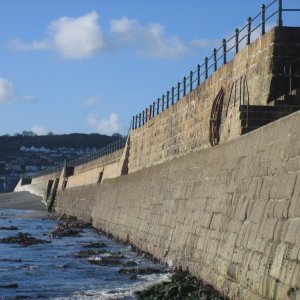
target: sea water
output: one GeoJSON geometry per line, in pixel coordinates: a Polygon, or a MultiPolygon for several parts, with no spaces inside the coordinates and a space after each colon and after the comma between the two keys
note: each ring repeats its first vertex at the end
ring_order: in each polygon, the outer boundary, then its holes
{"type": "Polygon", "coordinates": [[[10,300],[15,299],[43,299],[64,300],[75,299],[82,300],[87,299],[92,300],[101,299],[135,299],[134,292],[145,288],[149,286],[169,279],[170,275],[164,267],[136,254],[130,246],[119,244],[100,234],[92,228],[84,228],[78,237],[49,238],[48,234],[54,227],[57,222],[53,220],[44,218],[38,218],[34,211],[16,210],[2,210],[0,212],[0,228],[16,226],[19,230],[0,230],[0,239],[5,237],[14,236],[19,232],[31,234],[34,238],[50,241],[50,243],[33,245],[25,247],[15,244],[0,243],[0,299],[10,300]],[[94,242],[102,242],[106,244],[106,253],[95,255],[91,259],[100,259],[108,253],[122,254],[122,261],[120,265],[93,265],[89,263],[87,258],[75,258],[74,254],[79,251],[84,250],[84,246],[94,242]],[[138,263],[134,268],[151,268],[160,269],[161,272],[153,274],[132,276],[132,274],[124,274],[118,272],[129,260],[138,263]]]}

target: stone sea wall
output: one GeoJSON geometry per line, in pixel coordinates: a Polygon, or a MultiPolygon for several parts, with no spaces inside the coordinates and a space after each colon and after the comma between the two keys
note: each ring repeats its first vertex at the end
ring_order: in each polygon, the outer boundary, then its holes
{"type": "Polygon", "coordinates": [[[300,220],[300,112],[291,115],[232,141],[210,149],[201,150],[156,166],[117,178],[105,180],[99,185],[88,185],[81,191],[76,189],[58,193],[58,211],[79,216],[84,212],[89,214],[93,205],[92,218],[94,226],[125,240],[163,260],[188,270],[192,274],[202,278],[212,284],[225,295],[233,299],[295,299],[300,296],[300,241],[299,236],[300,220]]]}
{"type": "Polygon", "coordinates": [[[234,82],[242,77],[242,90],[245,90],[245,101],[249,90],[249,99],[250,105],[266,105],[277,97],[287,93],[289,85],[287,76],[283,74],[285,65],[300,55],[300,28],[276,27],[240,51],[232,60],[212,74],[208,79],[197,88],[168,109],[151,120],[141,127],[132,131],[129,164],[130,173],[161,163],[197,150],[210,147],[209,136],[210,115],[213,102],[222,86],[225,91],[225,95],[222,122],[220,130],[220,144],[241,135],[241,123],[237,111],[233,105],[238,106],[242,97],[240,97],[240,80],[236,86],[236,98],[234,92],[230,96],[230,92],[234,82]],[[227,117],[225,112],[229,106],[227,117]]]}

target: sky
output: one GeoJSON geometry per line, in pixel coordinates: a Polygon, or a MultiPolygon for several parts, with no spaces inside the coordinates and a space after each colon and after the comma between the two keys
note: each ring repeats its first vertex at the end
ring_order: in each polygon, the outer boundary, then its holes
{"type": "MultiPolygon", "coordinates": [[[[256,15],[260,9],[261,1],[253,0],[121,0],[0,0],[1,7],[0,14],[0,135],[32,131],[39,135],[51,132],[61,134],[73,132],[111,134],[116,133],[127,134],[132,117],[141,111],[168,90],[204,60],[204,56],[211,56],[213,47],[219,47],[222,39],[230,37],[236,28],[244,26],[248,17],[256,15]]],[[[284,25],[300,25],[300,13],[284,13],[284,25]]],[[[299,0],[283,0],[285,7],[300,8],[299,0]]],[[[277,23],[273,18],[269,22],[268,29],[277,23]]]]}

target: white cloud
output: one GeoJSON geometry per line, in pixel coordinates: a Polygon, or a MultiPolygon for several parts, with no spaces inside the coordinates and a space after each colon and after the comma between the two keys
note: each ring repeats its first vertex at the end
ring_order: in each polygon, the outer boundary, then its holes
{"type": "Polygon", "coordinates": [[[87,119],[88,124],[95,130],[100,133],[103,134],[111,135],[114,133],[119,132],[122,130],[122,126],[120,121],[119,119],[119,115],[115,113],[111,113],[107,119],[103,119],[99,120],[93,115],[89,115],[87,119]]]}
{"type": "Polygon", "coordinates": [[[98,97],[94,96],[93,96],[86,98],[82,103],[83,106],[87,107],[91,107],[96,105],[98,101],[98,97]]]}
{"type": "Polygon", "coordinates": [[[34,125],[32,128],[32,132],[33,132],[38,135],[46,135],[48,131],[43,127],[39,125],[35,124],[34,125]]]}
{"type": "Polygon", "coordinates": [[[0,103],[6,103],[13,102],[15,99],[15,94],[14,90],[13,85],[11,82],[4,78],[1,78],[0,76],[0,103]]]}
{"type": "Polygon", "coordinates": [[[171,36],[166,35],[165,31],[163,26],[157,23],[153,23],[147,26],[143,26],[136,20],[131,20],[124,16],[122,18],[118,19],[111,20],[110,29],[116,40],[120,44],[125,44],[134,43],[139,49],[139,54],[143,56],[155,58],[160,59],[175,59],[187,54],[190,53],[190,48],[183,42],[177,37],[173,35],[171,36]]]}
{"type": "Polygon", "coordinates": [[[196,39],[191,40],[189,44],[190,44],[191,47],[196,48],[214,48],[218,46],[219,46],[220,42],[219,40],[213,39],[200,39],[194,38],[196,39]]]}
{"type": "Polygon", "coordinates": [[[40,40],[36,40],[30,43],[25,43],[18,39],[13,40],[11,44],[12,48],[18,51],[36,50],[45,51],[57,51],[62,58],[77,60],[88,58],[95,55],[106,48],[106,43],[102,35],[101,30],[98,24],[98,16],[97,12],[93,11],[88,14],[77,18],[62,17],[50,23],[47,29],[47,38],[40,40]]]}

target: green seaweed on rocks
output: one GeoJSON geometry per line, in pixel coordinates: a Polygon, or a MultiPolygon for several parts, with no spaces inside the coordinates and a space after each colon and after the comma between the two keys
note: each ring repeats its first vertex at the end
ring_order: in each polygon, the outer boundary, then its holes
{"type": "Polygon", "coordinates": [[[136,295],[139,300],[203,300],[224,300],[226,299],[215,290],[214,290],[212,286],[205,283],[204,282],[193,277],[186,272],[177,272],[173,274],[170,282],[164,282],[160,284],[152,286],[148,289],[141,291],[136,292],[136,295]]]}

